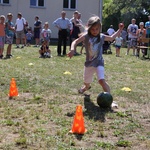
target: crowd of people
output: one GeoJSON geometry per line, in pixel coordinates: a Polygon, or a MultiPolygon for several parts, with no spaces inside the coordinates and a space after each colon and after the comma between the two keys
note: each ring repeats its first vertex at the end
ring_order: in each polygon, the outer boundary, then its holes
{"type": "MultiPolygon", "coordinates": [[[[12,56],[12,51],[11,53],[12,45],[14,42],[14,37],[16,40],[16,48],[24,48],[24,46],[30,46],[33,39],[34,39],[35,43],[34,47],[40,47],[39,54],[40,52],[40,58],[46,57],[50,58],[52,54],[46,54],[51,52],[49,48],[50,41],[52,32],[50,28],[49,29],[49,24],[50,23],[46,22],[42,25],[42,21],[40,21],[39,16],[35,16],[34,28],[32,29],[29,24],[27,20],[21,15],[20,11],[17,15],[16,23],[12,22],[13,17],[13,13],[8,13],[6,18],[3,14],[0,17],[0,59],[4,58],[3,54],[4,48],[4,44],[8,44],[7,50],[5,59],[6,58],[11,58],[12,56]],[[45,47],[43,51],[43,46],[45,47]]],[[[78,37],[81,32],[82,22],[80,18],[81,18],[81,14],[77,11],[73,12],[73,17],[70,19],[66,18],[66,13],[67,12],[63,11],[61,13],[61,17],[57,19],[53,22],[53,25],[58,28],[58,37],[57,54],[58,56],[62,56],[66,55],[66,49],[68,39],[70,42],[70,47],[73,40],[74,41],[78,37]],[[61,50],[63,45],[63,51],[61,50]]],[[[76,50],[74,54],[77,54],[76,50]]]]}
{"type": "MultiPolygon", "coordinates": [[[[32,29],[29,24],[27,20],[23,17],[21,13],[17,13],[17,18],[15,23],[12,22],[13,17],[13,13],[8,13],[6,18],[4,15],[0,15],[0,59],[3,59],[4,43],[8,44],[5,58],[11,58],[12,56],[12,52],[11,52],[14,36],[16,39],[16,48],[24,48],[24,46],[30,46],[33,38],[35,42],[35,47],[40,47],[39,54],[40,52],[40,58],[46,57],[50,58],[51,56],[51,51],[49,48],[50,41],[52,32],[47,21],[42,26],[42,21],[40,21],[39,16],[35,16],[34,28],[32,29]],[[43,51],[43,44],[46,44],[46,49],[45,47],[43,51]]],[[[66,12],[62,10],[60,17],[55,20],[54,20],[52,24],[58,29],[58,37],[57,52],[57,56],[64,56],[67,54],[66,49],[67,45],[67,41],[69,41],[70,45],[70,49],[73,41],[80,37],[87,29],[85,28],[81,19],[81,15],[78,11],[74,11],[72,18],[70,19],[66,17],[66,12]]],[[[126,55],[128,55],[131,48],[133,49],[133,55],[139,56],[140,52],[140,49],[136,47],[139,46],[144,45],[146,44],[141,41],[142,38],[150,38],[150,16],[148,16],[148,20],[144,25],[144,22],[140,22],[138,27],[137,23],[136,25],[136,20],[133,18],[127,29],[124,28],[120,34],[112,41],[108,41],[110,46],[113,41],[114,46],[115,44],[116,52],[116,56],[119,57],[120,55],[120,48],[123,47],[127,47],[127,50],[126,55]]],[[[113,29],[113,25],[110,25],[110,28],[105,33],[110,36],[114,34],[115,30],[113,29]]],[[[85,49],[85,44],[83,40],[80,54],[75,48],[74,53],[74,55],[82,54],[82,51],[84,47],[85,49]]],[[[142,50],[143,56],[147,55],[147,50],[146,48],[142,50]]],[[[108,47],[111,49],[111,46],[108,47]]]]}
{"type": "MultiPolygon", "coordinates": [[[[119,57],[120,55],[120,48],[123,47],[127,47],[126,55],[129,55],[129,52],[132,47],[133,51],[132,55],[135,56],[139,57],[140,55],[140,50],[141,48],[142,50],[143,57],[145,57],[147,54],[147,49],[148,43],[143,42],[142,38],[143,39],[146,38],[150,38],[150,16],[148,16],[148,21],[144,23],[145,22],[140,22],[138,26],[136,23],[136,19],[133,18],[131,21],[131,24],[128,25],[127,29],[124,28],[120,34],[115,39],[113,43],[116,49],[116,57],[119,57]],[[140,49],[140,46],[142,47],[143,45],[143,50],[141,47],[140,49]]],[[[107,31],[108,35],[111,35],[116,31],[113,29],[113,25],[110,25],[110,27],[107,31]]]]}

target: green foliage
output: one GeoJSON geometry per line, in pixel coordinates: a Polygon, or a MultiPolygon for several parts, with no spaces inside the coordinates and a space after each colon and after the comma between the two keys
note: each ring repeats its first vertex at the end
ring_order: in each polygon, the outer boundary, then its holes
{"type": "Polygon", "coordinates": [[[103,31],[106,31],[110,25],[111,24],[113,24],[115,29],[119,28],[118,27],[118,23],[120,22],[124,22],[126,28],[131,22],[131,19],[134,18],[137,20],[137,24],[141,21],[145,22],[147,19],[148,14],[150,14],[150,9],[149,4],[150,6],[150,1],[144,0],[130,0],[126,1],[122,0],[114,0],[106,1],[104,0],[103,8],[104,6],[103,13],[103,22],[104,28],[103,26],[103,31]]]}

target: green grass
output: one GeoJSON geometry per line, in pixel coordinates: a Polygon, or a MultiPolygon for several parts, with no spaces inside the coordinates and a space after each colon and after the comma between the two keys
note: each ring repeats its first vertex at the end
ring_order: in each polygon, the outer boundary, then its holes
{"type": "MultiPolygon", "coordinates": [[[[50,150],[54,149],[63,150],[76,150],[80,149],[91,150],[120,150],[124,149],[139,150],[143,149],[146,150],[150,149],[150,113],[149,109],[150,105],[150,94],[149,90],[150,80],[150,60],[147,59],[143,60],[132,56],[125,56],[126,48],[121,49],[121,58],[115,57],[115,49],[112,50],[113,54],[111,55],[104,55],[105,63],[105,77],[111,88],[111,92],[115,101],[118,103],[118,109],[107,110],[99,108],[96,101],[97,96],[102,90],[101,86],[99,85],[95,76],[90,90],[86,93],[90,96],[79,95],[77,91],[83,83],[83,71],[85,56],[84,54],[69,59],[66,57],[57,57],[56,46],[50,46],[52,53],[52,58],[43,59],[39,58],[38,48],[30,47],[26,47],[23,49],[15,49],[15,45],[13,45],[12,54],[15,56],[11,59],[0,60],[0,129],[0,149],[7,150],[20,150],[24,149],[33,150],[50,150]],[[76,108],[78,104],[82,105],[84,118],[85,127],[88,131],[83,135],[69,134],[73,121],[76,108]],[[20,96],[9,99],[8,95],[9,91],[11,78],[15,78],[17,86],[20,96]],[[129,87],[131,92],[122,91],[122,87],[129,87]],[[63,74],[68,71],[72,74],[63,74]]],[[[78,51],[81,49],[78,46],[78,51]]]]}

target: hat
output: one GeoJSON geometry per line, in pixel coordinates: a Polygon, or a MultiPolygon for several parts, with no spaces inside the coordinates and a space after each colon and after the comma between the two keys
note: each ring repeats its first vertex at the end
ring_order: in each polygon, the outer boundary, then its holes
{"type": "Polygon", "coordinates": [[[139,25],[144,25],[144,22],[140,22],[139,25]]]}

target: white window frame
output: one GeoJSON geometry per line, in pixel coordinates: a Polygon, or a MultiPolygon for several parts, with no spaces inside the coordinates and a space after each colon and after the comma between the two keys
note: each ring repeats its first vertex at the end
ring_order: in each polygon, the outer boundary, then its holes
{"type": "MultiPolygon", "coordinates": [[[[67,9],[76,10],[77,8],[77,0],[74,1],[76,1],[75,4],[75,8],[71,8],[71,0],[68,0],[68,8],[64,8],[62,9],[67,9]]],[[[64,1],[63,2],[64,4],[64,1]]]]}
{"type": "Polygon", "coordinates": [[[45,0],[43,0],[44,4],[44,6],[39,6],[38,4],[38,0],[36,0],[36,5],[31,5],[30,3],[30,7],[45,7],[45,0]]]}

